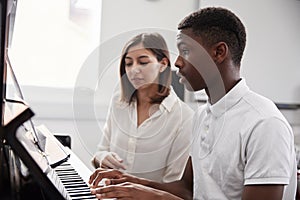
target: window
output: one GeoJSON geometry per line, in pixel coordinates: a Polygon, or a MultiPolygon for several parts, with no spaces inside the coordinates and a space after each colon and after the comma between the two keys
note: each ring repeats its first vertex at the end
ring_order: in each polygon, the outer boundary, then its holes
{"type": "Polygon", "coordinates": [[[99,45],[100,33],[101,0],[42,0],[23,0],[18,2],[16,17],[10,54],[12,65],[20,84],[24,85],[61,88],[73,88],[76,80],[77,75],[83,63],[90,53],[99,45]]]}

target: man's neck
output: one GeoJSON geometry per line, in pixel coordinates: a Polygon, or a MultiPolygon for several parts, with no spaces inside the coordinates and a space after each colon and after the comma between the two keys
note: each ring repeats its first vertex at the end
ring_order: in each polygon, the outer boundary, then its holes
{"type": "Polygon", "coordinates": [[[223,81],[224,85],[220,84],[216,84],[208,88],[205,88],[206,93],[208,96],[208,101],[212,104],[216,103],[217,102],[227,94],[241,79],[240,77],[236,77],[236,78],[229,80],[227,78],[227,82],[223,81]]]}

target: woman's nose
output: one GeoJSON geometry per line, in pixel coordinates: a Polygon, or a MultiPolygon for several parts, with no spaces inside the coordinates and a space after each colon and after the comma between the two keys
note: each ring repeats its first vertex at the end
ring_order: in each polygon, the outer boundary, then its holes
{"type": "Polygon", "coordinates": [[[132,68],[132,72],[135,73],[140,73],[141,71],[141,66],[139,65],[133,65],[132,68]]]}

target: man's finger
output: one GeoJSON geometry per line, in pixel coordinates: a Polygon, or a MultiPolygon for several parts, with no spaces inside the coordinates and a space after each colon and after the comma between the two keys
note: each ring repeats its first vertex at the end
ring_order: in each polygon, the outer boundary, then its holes
{"type": "Polygon", "coordinates": [[[99,172],[101,172],[101,168],[97,168],[90,177],[89,182],[89,184],[92,184],[93,181],[96,177],[99,172]]]}
{"type": "Polygon", "coordinates": [[[122,173],[120,171],[116,170],[111,170],[97,169],[90,177],[89,184],[91,184],[93,186],[98,186],[99,182],[103,179],[105,178],[112,179],[117,179],[122,178],[122,173]]]}
{"type": "Polygon", "coordinates": [[[124,178],[114,179],[109,179],[105,180],[105,185],[114,185],[123,183],[128,181],[126,177],[122,177],[124,178]]]}
{"type": "Polygon", "coordinates": [[[91,192],[94,194],[96,194],[97,198],[101,198],[99,199],[106,198],[127,198],[131,197],[130,194],[130,189],[125,187],[113,185],[111,185],[111,186],[94,189],[96,190],[91,192]]]}

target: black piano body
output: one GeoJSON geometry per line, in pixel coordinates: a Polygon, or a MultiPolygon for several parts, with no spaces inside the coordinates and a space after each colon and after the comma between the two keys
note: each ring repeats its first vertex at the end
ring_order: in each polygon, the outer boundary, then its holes
{"type": "Polygon", "coordinates": [[[89,169],[82,163],[78,157],[69,150],[70,154],[69,157],[53,167],[49,165],[43,152],[35,151],[39,149],[30,140],[26,141],[28,139],[24,130],[23,132],[22,124],[33,116],[33,113],[29,107],[25,105],[22,105],[23,108],[19,115],[16,116],[3,127],[1,129],[1,133],[3,134],[10,151],[9,155],[9,167],[10,177],[19,177],[18,179],[14,178],[10,178],[9,184],[11,185],[10,194],[6,194],[6,199],[54,199],[61,200],[65,199],[69,200],[90,199],[96,199],[95,196],[90,193],[90,190],[86,182],[90,173],[89,169]],[[20,160],[28,168],[30,173],[27,177],[27,183],[25,183],[24,177],[20,171],[20,160]]]}

